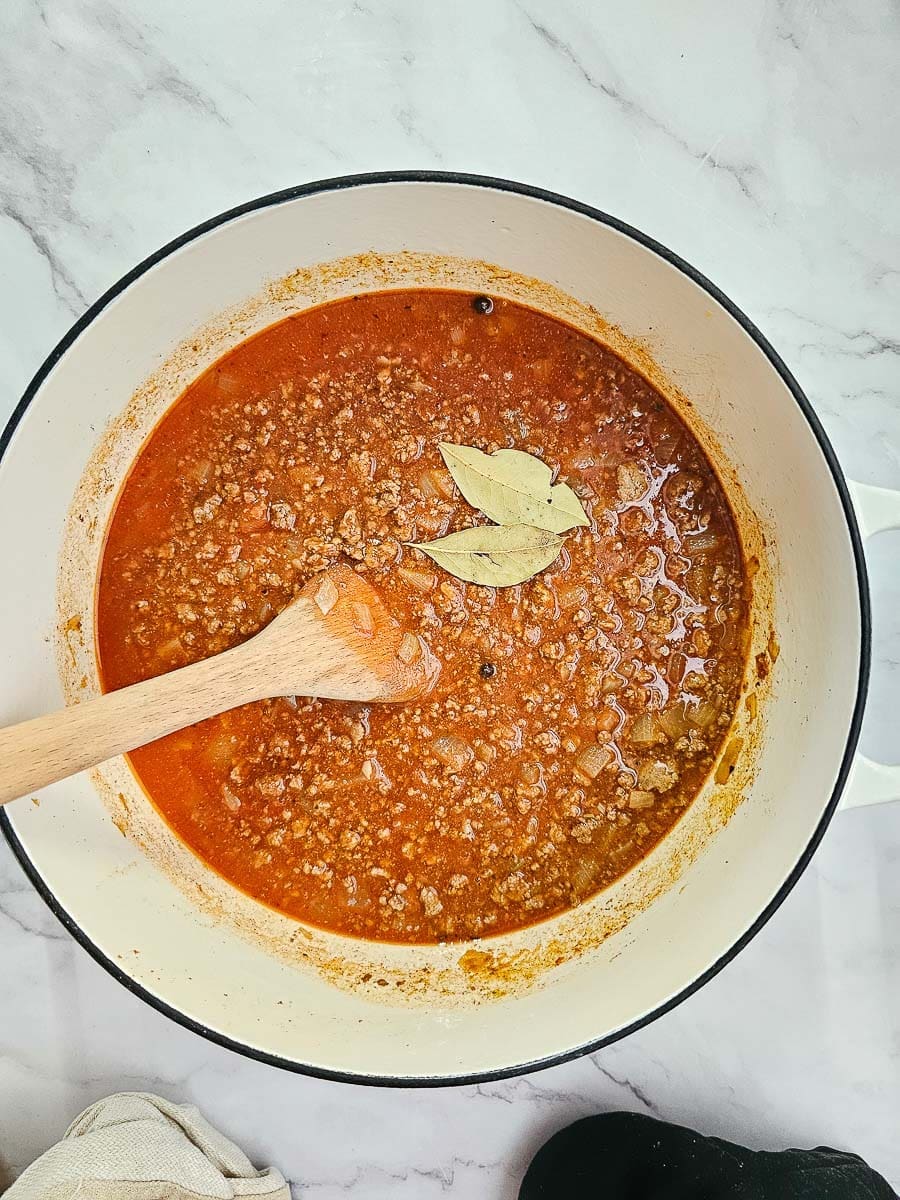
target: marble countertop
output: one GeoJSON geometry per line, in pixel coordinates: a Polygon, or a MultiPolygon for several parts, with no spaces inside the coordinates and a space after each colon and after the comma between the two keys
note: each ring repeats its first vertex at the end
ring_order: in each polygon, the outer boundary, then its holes
{"type": "MultiPolygon", "coordinates": [[[[761,326],[805,386],[849,474],[865,482],[900,487],[900,170],[894,118],[900,101],[900,14],[894,5],[863,0],[753,0],[741,5],[644,0],[629,6],[586,0],[463,0],[450,7],[405,0],[336,0],[327,6],[264,0],[246,6],[135,0],[5,0],[0,21],[0,423],[52,346],[89,303],[138,260],[186,228],[250,197],[316,177],[391,167],[460,169],[526,180],[595,203],[665,242],[717,282],[761,326]]],[[[900,1178],[900,805],[844,813],[835,819],[810,869],[762,934],[707,987],[649,1028],[593,1056],[537,1075],[499,1083],[420,1093],[349,1087],[282,1073],[208,1044],[142,1004],[107,976],[49,915],[2,844],[0,855],[0,1173],[12,1177],[56,1138],[79,1109],[114,1089],[148,1089],[196,1103],[260,1163],[275,1162],[308,1200],[438,1197],[512,1200],[528,1157],[549,1134],[581,1115],[619,1107],[649,1113],[762,1147],[827,1144],[858,1151],[897,1185],[900,1178]]],[[[887,534],[871,544],[876,661],[862,748],[895,760],[900,671],[900,536],[887,534]]]]}

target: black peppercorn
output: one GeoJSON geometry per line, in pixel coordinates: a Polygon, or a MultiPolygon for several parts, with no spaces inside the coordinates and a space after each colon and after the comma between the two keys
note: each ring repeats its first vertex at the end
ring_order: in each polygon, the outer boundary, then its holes
{"type": "Polygon", "coordinates": [[[493,677],[496,673],[496,667],[493,663],[485,662],[480,665],[479,672],[482,678],[487,679],[493,677]]]}

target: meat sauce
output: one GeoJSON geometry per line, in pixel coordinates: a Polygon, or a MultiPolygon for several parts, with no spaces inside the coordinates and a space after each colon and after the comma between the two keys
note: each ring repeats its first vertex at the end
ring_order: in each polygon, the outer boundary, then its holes
{"type": "Polygon", "coordinates": [[[230,648],[262,628],[315,573],[336,562],[360,572],[403,624],[423,637],[443,666],[436,689],[420,702],[368,706],[295,697],[250,704],[134,751],[130,763],[164,819],[194,852],[251,896],[310,924],[362,938],[413,943],[479,938],[528,925],[575,905],[627,872],[672,828],[710,773],[737,704],[746,653],[748,590],[735,523],[718,479],[690,430],[646,380],[605,347],[555,319],[508,301],[445,291],[419,290],[362,295],[291,316],[240,345],[197,379],[154,429],[126,481],[110,524],[99,580],[97,629],[104,688],[118,688],[230,648]],[[579,496],[591,525],[572,530],[551,567],[521,586],[496,589],[458,581],[406,542],[424,542],[484,520],[458,493],[438,451],[438,442],[524,450],[547,463],[579,496]]]}

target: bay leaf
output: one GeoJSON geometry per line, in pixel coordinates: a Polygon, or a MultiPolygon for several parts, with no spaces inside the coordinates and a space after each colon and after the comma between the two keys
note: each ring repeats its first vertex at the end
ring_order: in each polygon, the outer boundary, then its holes
{"type": "Polygon", "coordinates": [[[443,442],[438,445],[447,467],[465,499],[490,519],[502,525],[529,525],[560,534],[576,526],[587,526],[589,522],[580,501],[572,489],[564,482],[553,485],[551,468],[534,456],[515,449],[501,449],[489,454],[472,447],[443,442]]]}
{"type": "Polygon", "coordinates": [[[430,542],[409,544],[432,558],[435,562],[457,578],[485,586],[504,587],[524,582],[549,566],[558,555],[565,540],[554,532],[522,524],[471,527],[430,542]]]}

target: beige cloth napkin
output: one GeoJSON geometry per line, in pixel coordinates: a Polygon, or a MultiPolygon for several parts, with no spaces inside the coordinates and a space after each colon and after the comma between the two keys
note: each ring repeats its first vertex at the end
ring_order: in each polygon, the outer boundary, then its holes
{"type": "Polygon", "coordinates": [[[289,1188],[277,1169],[256,1170],[241,1150],[210,1126],[194,1106],[174,1104],[151,1094],[122,1092],[90,1106],[72,1123],[62,1140],[33,1163],[5,1193],[5,1200],[141,1200],[194,1200],[198,1198],[265,1197],[269,1200],[290,1200],[289,1188]]]}

